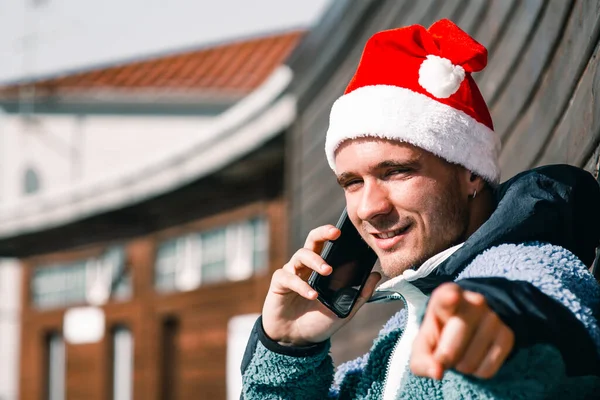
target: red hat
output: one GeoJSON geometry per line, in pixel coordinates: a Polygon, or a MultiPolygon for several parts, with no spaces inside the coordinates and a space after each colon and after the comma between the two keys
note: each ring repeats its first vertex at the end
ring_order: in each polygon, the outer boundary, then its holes
{"type": "Polygon", "coordinates": [[[452,163],[461,165],[493,184],[498,183],[500,176],[498,161],[500,142],[493,130],[493,124],[486,104],[471,74],[483,69],[487,63],[487,50],[452,22],[448,20],[440,20],[427,29],[418,25],[380,32],[371,37],[366,45],[359,65],[343,96],[338,99],[332,107],[325,148],[330,167],[335,171],[335,151],[345,140],[362,137],[376,137],[406,142],[426,150],[452,163]]]}

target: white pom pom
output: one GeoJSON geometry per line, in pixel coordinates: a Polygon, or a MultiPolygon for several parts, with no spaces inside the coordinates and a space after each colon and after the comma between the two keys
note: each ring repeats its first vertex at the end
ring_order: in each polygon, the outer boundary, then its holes
{"type": "Polygon", "coordinates": [[[418,83],[426,90],[434,96],[438,98],[448,98],[458,90],[465,77],[465,71],[461,66],[455,65],[448,59],[433,55],[428,55],[421,65],[419,71],[419,78],[418,83]]]}

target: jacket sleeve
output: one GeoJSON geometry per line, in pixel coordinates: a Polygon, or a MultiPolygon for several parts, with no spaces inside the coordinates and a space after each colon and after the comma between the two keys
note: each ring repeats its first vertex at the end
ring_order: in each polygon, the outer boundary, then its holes
{"type": "Polygon", "coordinates": [[[328,341],[305,347],[292,347],[282,346],[270,339],[263,331],[261,317],[256,323],[251,335],[242,364],[242,375],[243,381],[242,398],[247,400],[260,399],[322,399],[327,398],[333,379],[333,363],[329,354],[330,342],[328,341]]]}
{"type": "Polygon", "coordinates": [[[491,249],[476,258],[458,277],[457,282],[463,289],[478,292],[485,296],[489,306],[515,334],[515,350],[531,347],[538,344],[550,344],[559,351],[565,364],[566,371],[568,376],[600,375],[600,330],[598,324],[598,313],[600,306],[600,287],[584,265],[570,252],[560,247],[541,243],[519,244],[521,245],[506,244],[491,249]]]}

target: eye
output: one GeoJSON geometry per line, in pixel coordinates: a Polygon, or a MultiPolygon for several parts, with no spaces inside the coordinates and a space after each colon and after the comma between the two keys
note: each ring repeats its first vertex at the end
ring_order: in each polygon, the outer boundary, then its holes
{"type": "Polygon", "coordinates": [[[402,174],[406,174],[410,172],[410,168],[406,168],[402,167],[404,168],[394,168],[390,169],[385,172],[384,176],[392,176],[402,174]]]}
{"type": "Polygon", "coordinates": [[[358,179],[350,179],[352,180],[345,181],[341,183],[342,188],[345,190],[353,190],[359,187],[363,182],[362,180],[358,179]]]}

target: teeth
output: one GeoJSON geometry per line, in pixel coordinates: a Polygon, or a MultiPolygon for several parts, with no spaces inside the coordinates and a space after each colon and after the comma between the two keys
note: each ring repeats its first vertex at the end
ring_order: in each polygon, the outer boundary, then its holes
{"type": "Polygon", "coordinates": [[[404,229],[399,229],[394,231],[383,233],[376,234],[377,237],[381,239],[384,239],[391,238],[403,232],[406,229],[402,228],[404,229]]]}

